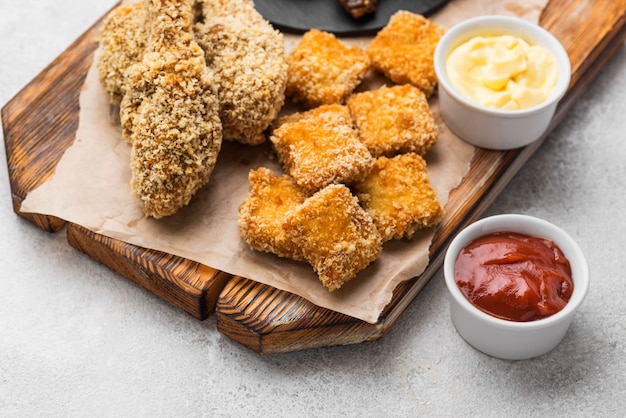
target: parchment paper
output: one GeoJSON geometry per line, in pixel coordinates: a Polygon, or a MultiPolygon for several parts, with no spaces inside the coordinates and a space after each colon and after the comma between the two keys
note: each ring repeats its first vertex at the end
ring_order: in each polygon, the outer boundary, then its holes
{"type": "MultiPolygon", "coordinates": [[[[392,241],[385,243],[381,257],[338,291],[330,293],[323,287],[309,265],[250,250],[240,237],[237,224],[238,207],[248,194],[248,171],[263,165],[280,174],[281,168],[271,156],[270,142],[254,147],[224,141],[217,165],[209,183],[195,195],[190,205],[169,218],[157,220],[144,217],[140,202],[130,191],[130,145],[122,139],[116,109],[111,107],[99,82],[96,66],[91,65],[80,98],[80,121],[74,144],[66,151],[51,179],[29,194],[21,206],[21,211],[55,216],[80,225],[94,232],[138,246],[162,251],[190,259],[231,274],[249,278],[301,296],[317,305],[373,323],[377,322],[380,313],[389,302],[397,284],[421,274],[427,266],[429,247],[434,233],[433,229],[421,231],[411,240],[392,241]]],[[[437,189],[440,201],[445,205],[450,191],[458,185],[468,170],[475,149],[454,136],[440,119],[436,96],[430,104],[440,129],[440,140],[426,156],[431,183],[437,189]]],[[[447,29],[463,19],[484,14],[514,14],[536,23],[548,0],[507,0],[454,0],[431,18],[447,29]]],[[[300,39],[296,35],[285,36],[286,51],[290,51],[300,39]]],[[[366,46],[370,38],[350,39],[366,46]]]]}

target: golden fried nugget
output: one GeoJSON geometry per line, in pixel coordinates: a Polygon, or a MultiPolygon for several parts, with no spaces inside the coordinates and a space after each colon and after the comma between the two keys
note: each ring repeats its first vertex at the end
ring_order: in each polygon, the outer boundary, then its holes
{"type": "Polygon", "coordinates": [[[382,29],[378,33],[365,50],[370,58],[373,67],[386,75],[389,79],[398,84],[410,83],[422,90],[428,98],[433,92],[437,83],[437,79],[434,69],[434,52],[437,44],[445,30],[433,22],[420,15],[406,11],[397,11],[390,19],[389,23],[382,29]]]}
{"type": "Polygon", "coordinates": [[[144,213],[155,218],[172,215],[189,202],[194,193],[207,182],[214,168],[222,142],[222,127],[219,117],[219,105],[213,89],[213,78],[206,65],[203,51],[195,41],[191,33],[193,14],[192,0],[145,0],[144,7],[147,18],[148,44],[141,61],[131,66],[126,73],[125,94],[120,105],[120,116],[123,135],[131,144],[132,191],[142,200],[144,213]]]}
{"type": "Polygon", "coordinates": [[[348,46],[343,43],[332,34],[315,29],[312,29],[304,34],[300,42],[290,53],[287,58],[288,70],[288,76],[286,94],[296,102],[300,102],[310,108],[325,104],[343,103],[345,99],[360,83],[369,69],[370,61],[366,53],[357,46],[348,46]]]}
{"type": "Polygon", "coordinates": [[[242,239],[252,248],[259,251],[273,253],[279,256],[299,260],[303,260],[300,249],[287,239],[282,227],[283,222],[287,212],[304,202],[309,195],[307,191],[297,185],[289,175],[277,176],[269,169],[261,167],[255,170],[251,170],[249,174],[250,194],[239,207],[239,216],[238,223],[242,239]]]}
{"type": "Polygon", "coordinates": [[[203,0],[202,5],[202,20],[195,25],[195,35],[198,42],[205,51],[205,57],[207,64],[214,72],[220,106],[220,116],[222,121],[224,138],[246,144],[256,145],[266,141],[264,131],[276,117],[284,102],[287,77],[287,67],[283,35],[272,27],[256,10],[251,0],[203,0]]]}
{"type": "Polygon", "coordinates": [[[360,206],[357,199],[345,185],[330,185],[316,193],[295,209],[287,214],[283,226],[286,236],[301,248],[304,257],[311,265],[325,287],[331,292],[339,288],[346,282],[354,278],[358,273],[379,257],[382,249],[382,241],[379,233],[371,218],[360,206]]]}
{"type": "Polygon", "coordinates": [[[363,181],[354,186],[357,195],[362,206],[372,217],[384,241],[392,239],[411,238],[418,229],[433,226],[440,222],[443,216],[443,207],[437,199],[436,192],[429,182],[426,163],[422,157],[413,153],[407,153],[392,158],[382,157],[378,158],[368,177],[363,181]]]}
{"type": "Polygon", "coordinates": [[[356,125],[360,140],[365,144],[374,158],[382,155],[390,157],[400,153],[413,152],[424,155],[428,149],[434,145],[438,138],[438,129],[423,91],[409,84],[390,87],[384,86],[378,89],[354,94],[347,99],[347,106],[356,125]]]}
{"type": "Polygon", "coordinates": [[[373,163],[373,158],[365,146],[358,138],[347,107],[343,105],[335,104],[323,106],[304,112],[280,118],[276,123],[277,127],[270,137],[282,165],[301,187],[315,191],[320,189],[331,183],[348,183],[360,180],[368,173],[373,163]]]}
{"type": "Polygon", "coordinates": [[[124,94],[124,74],[130,66],[141,61],[147,42],[147,35],[144,27],[145,15],[142,2],[116,8],[108,15],[101,31],[101,53],[97,63],[100,81],[109,97],[110,101],[113,105],[119,106],[124,94]]]}

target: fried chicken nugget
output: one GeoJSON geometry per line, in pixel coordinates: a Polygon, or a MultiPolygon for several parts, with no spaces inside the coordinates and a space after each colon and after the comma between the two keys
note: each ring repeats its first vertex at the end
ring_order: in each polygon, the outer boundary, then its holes
{"type": "Polygon", "coordinates": [[[372,67],[386,75],[389,79],[398,84],[404,84],[409,83],[421,89],[428,97],[433,93],[437,83],[437,79],[434,69],[434,52],[437,44],[444,32],[444,29],[421,15],[401,10],[392,15],[387,25],[381,29],[367,47],[366,51],[372,62],[372,67]]]}
{"type": "Polygon", "coordinates": [[[189,202],[194,193],[207,182],[214,168],[221,145],[222,129],[218,113],[219,109],[211,74],[205,64],[204,53],[191,35],[193,14],[192,1],[160,0],[145,0],[144,6],[147,16],[148,44],[141,62],[130,67],[126,72],[125,93],[121,103],[120,114],[123,134],[131,143],[132,190],[142,199],[144,213],[155,218],[172,215],[189,202]]]}
{"type": "Polygon", "coordinates": [[[249,174],[250,193],[239,207],[239,216],[238,223],[242,239],[253,249],[278,255],[296,260],[303,260],[301,250],[286,238],[282,225],[287,213],[303,202],[310,194],[304,189],[298,186],[293,179],[287,175],[277,176],[269,169],[262,167],[255,170],[251,170],[249,174]]]}
{"type": "Polygon", "coordinates": [[[147,38],[144,28],[145,15],[142,2],[132,4],[119,7],[113,10],[107,17],[102,29],[100,42],[101,48],[101,54],[97,63],[100,81],[109,97],[110,101],[113,105],[120,106],[124,92],[123,86],[125,72],[132,65],[141,61],[146,46],[147,38]]]}
{"type": "Polygon", "coordinates": [[[200,45],[205,51],[205,58],[208,66],[215,74],[224,138],[247,144],[260,144],[266,140],[264,131],[276,117],[284,102],[287,77],[287,66],[284,45],[283,35],[274,29],[256,10],[251,0],[203,0],[202,5],[202,17],[200,22],[195,25],[195,35],[200,45]]]}
{"type": "Polygon", "coordinates": [[[423,92],[409,84],[390,87],[384,86],[378,89],[354,94],[347,99],[347,104],[358,131],[360,140],[365,144],[374,158],[383,155],[390,157],[400,153],[413,152],[423,155],[435,144],[438,138],[438,129],[426,98],[423,92]]]}
{"type": "Polygon", "coordinates": [[[333,183],[350,183],[365,178],[373,163],[373,158],[365,146],[358,138],[347,107],[339,104],[332,104],[279,118],[270,139],[286,172],[290,174],[301,187],[315,191],[333,183]]]}
{"type": "Polygon", "coordinates": [[[288,77],[286,94],[296,102],[300,102],[310,108],[326,104],[343,103],[345,99],[360,83],[369,69],[370,63],[368,55],[359,46],[348,46],[343,43],[332,34],[315,29],[311,29],[304,34],[300,42],[290,53],[287,58],[288,68],[288,77]]]}
{"type": "Polygon", "coordinates": [[[310,263],[323,285],[331,292],[337,290],[346,282],[352,279],[362,270],[379,257],[382,250],[382,242],[381,237],[371,218],[360,206],[357,199],[345,185],[330,185],[316,193],[295,209],[288,213],[283,224],[283,228],[288,239],[292,240],[295,245],[301,248],[304,258],[310,263]]]}
{"type": "Polygon", "coordinates": [[[430,184],[427,173],[426,161],[420,156],[414,153],[406,153],[393,158],[379,157],[367,178],[354,186],[357,195],[362,206],[372,217],[384,241],[403,238],[411,238],[418,229],[433,226],[440,222],[444,213],[443,207],[437,199],[436,191],[430,184]]]}

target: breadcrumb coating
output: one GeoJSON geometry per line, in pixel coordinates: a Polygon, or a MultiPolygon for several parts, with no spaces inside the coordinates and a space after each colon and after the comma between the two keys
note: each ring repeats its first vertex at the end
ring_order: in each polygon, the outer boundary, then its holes
{"type": "Polygon", "coordinates": [[[125,71],[132,65],[141,61],[147,42],[147,35],[144,29],[145,14],[143,10],[143,4],[139,2],[134,4],[119,7],[113,10],[106,19],[102,29],[100,42],[101,48],[101,54],[97,64],[100,80],[113,105],[119,106],[124,94],[123,84],[125,71]]]}
{"type": "Polygon", "coordinates": [[[354,94],[347,99],[347,104],[359,134],[359,138],[367,147],[374,158],[383,155],[390,157],[400,153],[413,152],[423,155],[435,144],[438,138],[438,129],[426,98],[423,92],[410,84],[388,87],[384,86],[378,89],[354,94]]]}
{"type": "Polygon", "coordinates": [[[301,187],[315,191],[331,184],[356,182],[365,177],[373,164],[373,158],[363,143],[359,140],[346,105],[332,104],[323,106],[277,119],[276,126],[270,137],[280,161],[286,172],[290,174],[301,187]]]}
{"type": "Polygon", "coordinates": [[[389,79],[398,84],[404,84],[409,83],[419,88],[429,97],[434,91],[437,84],[437,79],[434,69],[434,52],[437,44],[444,32],[444,29],[421,15],[401,10],[392,15],[387,25],[381,29],[365,50],[371,59],[372,67],[385,74],[389,79]]]}
{"type": "MultiPolygon", "coordinates": [[[[287,78],[287,67],[283,35],[272,27],[256,10],[251,0],[201,0],[193,2],[192,19],[198,20],[194,25],[194,37],[205,53],[205,61],[214,75],[214,82],[217,87],[224,138],[242,143],[255,145],[266,141],[265,131],[278,114],[284,103],[287,78]]],[[[102,53],[98,65],[101,81],[113,105],[120,105],[124,93],[125,73],[131,65],[140,62],[147,46],[147,36],[146,29],[150,24],[144,11],[144,5],[140,2],[127,6],[120,6],[111,13],[102,29],[101,36],[102,53]]]]}
{"type": "Polygon", "coordinates": [[[384,242],[392,239],[411,238],[418,229],[434,226],[440,222],[444,215],[443,207],[437,199],[436,191],[430,184],[427,173],[426,161],[420,156],[414,153],[406,153],[390,159],[384,156],[377,159],[374,166],[366,179],[354,186],[357,195],[362,206],[372,217],[384,242]]]}
{"type": "Polygon", "coordinates": [[[247,144],[259,144],[267,140],[264,131],[276,117],[284,103],[287,78],[287,67],[283,35],[274,29],[256,10],[251,0],[203,0],[202,5],[202,20],[195,25],[195,35],[198,42],[205,51],[205,58],[209,67],[214,70],[220,105],[220,116],[222,121],[224,138],[247,144]]]}
{"type": "Polygon", "coordinates": [[[369,70],[370,60],[367,54],[357,46],[347,46],[332,34],[315,29],[311,29],[303,35],[302,39],[287,57],[288,69],[288,76],[286,94],[296,102],[300,102],[310,108],[326,104],[338,103],[343,104],[345,99],[360,83],[369,70]]]}
{"type": "Polygon", "coordinates": [[[191,31],[193,12],[191,1],[162,0],[145,0],[144,6],[148,19],[148,44],[141,62],[132,66],[127,70],[124,84],[126,92],[122,100],[120,111],[123,135],[131,142],[132,189],[141,199],[145,213],[155,218],[172,215],[189,202],[194,193],[207,182],[213,170],[221,146],[222,130],[217,99],[213,87],[213,78],[205,63],[203,51],[194,40],[191,31]]]}
{"type": "Polygon", "coordinates": [[[264,166],[255,170],[251,170],[249,174],[249,181],[250,193],[239,207],[239,216],[238,223],[241,237],[253,249],[297,260],[304,260],[300,249],[289,240],[282,229],[282,225],[287,213],[303,202],[311,193],[298,186],[292,178],[287,175],[278,176],[264,166]]]}
{"type": "Polygon", "coordinates": [[[316,193],[295,209],[288,213],[283,225],[287,237],[293,241],[295,245],[301,248],[304,258],[310,263],[323,285],[331,292],[340,288],[343,284],[352,279],[362,270],[379,257],[382,250],[382,239],[370,216],[362,209],[357,200],[345,185],[330,185],[316,193]]]}

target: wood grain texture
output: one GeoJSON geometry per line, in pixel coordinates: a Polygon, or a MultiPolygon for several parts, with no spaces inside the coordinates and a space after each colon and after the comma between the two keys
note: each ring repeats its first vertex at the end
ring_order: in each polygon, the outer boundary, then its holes
{"type": "Polygon", "coordinates": [[[87,254],[95,260],[102,263],[123,276],[171,304],[200,320],[206,319],[210,313],[214,312],[219,294],[227,282],[232,276],[201,264],[184,258],[157,251],[145,249],[97,234],[81,226],[68,222],[67,231],[67,239],[71,246],[87,254]]]}
{"type": "MultiPolygon", "coordinates": [[[[369,324],[342,314],[318,307],[295,295],[240,277],[234,277],[194,262],[165,253],[141,248],[108,238],[71,223],[67,225],[69,244],[168,302],[201,320],[216,310],[218,331],[260,353],[274,353],[345,344],[352,344],[379,339],[389,331],[407,307],[440,267],[449,241],[459,230],[480,216],[542,143],[543,139],[525,148],[506,152],[478,150],[466,178],[450,195],[444,221],[437,231],[431,248],[430,263],[423,274],[398,286],[389,305],[384,309],[377,324],[369,324]]],[[[49,179],[63,153],[73,142],[78,123],[78,97],[96,47],[97,30],[99,21],[1,109],[14,211],[46,231],[56,231],[64,225],[64,221],[53,217],[20,213],[19,208],[27,193],[49,179]]],[[[550,130],[560,121],[571,106],[601,71],[626,38],[626,0],[551,0],[541,17],[541,24],[556,36],[564,45],[572,63],[572,81],[568,92],[561,102],[550,130]]]]}
{"type": "Polygon", "coordinates": [[[218,329],[235,340],[258,352],[269,354],[331,345],[350,344],[375,340],[385,335],[440,267],[450,240],[460,229],[479,218],[560,121],[589,84],[595,79],[626,38],[626,0],[582,1],[552,0],[544,11],[540,23],[562,42],[569,54],[572,66],[572,81],[567,94],[561,101],[554,118],[546,134],[538,141],[524,148],[505,152],[499,151],[477,150],[469,172],[458,188],[452,191],[445,209],[446,214],[441,227],[437,231],[431,246],[430,262],[427,268],[420,276],[399,285],[395,290],[392,300],[382,313],[377,324],[370,324],[344,315],[336,316],[330,321],[319,320],[329,314],[323,308],[291,309],[286,307],[302,303],[286,292],[270,292],[263,286],[254,285],[253,281],[239,278],[229,284],[219,299],[216,313],[218,329]],[[285,324],[297,324],[298,339],[287,338],[297,333],[295,329],[286,329],[285,324]],[[260,305],[264,307],[262,311],[257,310],[260,305]]]}
{"type": "Polygon", "coordinates": [[[245,278],[235,277],[226,286],[220,297],[217,308],[218,316],[218,330],[231,338],[258,352],[265,353],[274,353],[328,346],[354,343],[354,334],[360,335],[359,342],[378,339],[381,334],[375,325],[364,330],[361,323],[348,316],[316,306],[300,297],[245,278]],[[364,335],[367,331],[371,335],[364,335]]]}
{"type": "Polygon", "coordinates": [[[97,47],[97,31],[94,26],[79,38],[2,108],[1,113],[13,207],[15,212],[44,230],[54,232],[63,227],[65,221],[52,216],[24,213],[20,212],[21,204],[28,193],[47,181],[52,175],[58,162],[67,148],[72,145],[78,127],[79,113],[79,96],[88,70],[91,65],[93,53],[97,47]]]}

